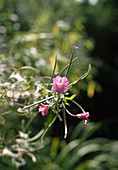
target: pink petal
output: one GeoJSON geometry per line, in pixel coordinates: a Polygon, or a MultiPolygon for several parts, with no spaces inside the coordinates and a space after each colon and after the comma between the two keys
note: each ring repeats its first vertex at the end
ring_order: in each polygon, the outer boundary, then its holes
{"type": "Polygon", "coordinates": [[[52,86],[52,90],[55,91],[56,91],[57,86],[55,84],[52,86]]]}
{"type": "Polygon", "coordinates": [[[58,84],[61,80],[61,76],[57,76],[56,78],[53,78],[53,82],[54,84],[58,84]]]}
{"type": "Polygon", "coordinates": [[[69,89],[67,87],[63,87],[65,93],[67,90],[69,89]]]}
{"type": "Polygon", "coordinates": [[[67,78],[68,77],[63,77],[62,80],[62,82],[64,86],[68,86],[69,82],[67,78]]]}
{"type": "Polygon", "coordinates": [[[41,102],[41,107],[45,107],[46,106],[42,103],[41,102]]]}

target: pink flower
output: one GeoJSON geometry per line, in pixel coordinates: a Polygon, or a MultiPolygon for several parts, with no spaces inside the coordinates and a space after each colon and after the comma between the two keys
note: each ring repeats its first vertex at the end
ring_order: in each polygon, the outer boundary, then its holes
{"type": "Polygon", "coordinates": [[[47,106],[49,105],[45,105],[41,103],[41,105],[38,110],[42,112],[40,113],[44,116],[48,114],[49,107],[47,106]]]}
{"type": "Polygon", "coordinates": [[[85,125],[87,123],[89,115],[89,112],[85,112],[85,113],[78,114],[76,115],[77,117],[85,120],[85,125]]]}
{"type": "Polygon", "coordinates": [[[68,79],[66,78],[68,77],[62,77],[61,79],[61,76],[57,76],[56,78],[53,78],[53,83],[52,90],[58,93],[62,93],[67,91],[68,89],[68,87],[67,87],[69,83],[68,79]]]}

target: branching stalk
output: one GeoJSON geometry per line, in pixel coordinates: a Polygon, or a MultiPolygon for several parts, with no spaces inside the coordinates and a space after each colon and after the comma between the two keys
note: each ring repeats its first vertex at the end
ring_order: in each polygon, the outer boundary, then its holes
{"type": "MultiPolygon", "coordinates": [[[[60,75],[68,68],[69,64],[60,72],[59,76],[60,75]]],[[[77,57],[74,59],[73,59],[71,63],[72,63],[79,58],[77,57]]]]}
{"type": "Polygon", "coordinates": [[[78,82],[86,77],[87,77],[91,70],[91,64],[89,64],[88,71],[84,74],[78,79],[70,84],[69,84],[68,88],[69,90],[72,86],[77,84],[78,82]]]}
{"type": "Polygon", "coordinates": [[[27,131],[27,130],[29,127],[34,118],[35,118],[36,114],[32,114],[31,117],[27,123],[25,127],[24,132],[27,131]]]}
{"type": "Polygon", "coordinates": [[[84,114],[85,112],[85,111],[80,104],[79,105],[76,101],[72,100],[71,101],[79,107],[84,114]]]}
{"type": "Polygon", "coordinates": [[[43,143],[43,140],[45,135],[51,126],[53,125],[57,118],[59,113],[59,104],[57,104],[57,108],[56,115],[53,119],[52,121],[48,126],[44,132],[41,138],[41,143],[43,143]]]}
{"type": "Polygon", "coordinates": [[[63,107],[69,115],[75,117],[77,115],[74,115],[66,109],[64,102],[62,102],[63,107]]]}
{"type": "Polygon", "coordinates": [[[54,96],[49,96],[51,97],[46,98],[34,103],[27,106],[23,108],[20,108],[20,111],[22,111],[36,105],[50,99],[54,98],[54,96]]]}
{"type": "Polygon", "coordinates": [[[53,119],[52,121],[48,126],[44,132],[41,138],[41,143],[43,143],[43,140],[45,135],[49,129],[54,123],[56,120],[58,116],[56,115],[53,119]]]}
{"type": "Polygon", "coordinates": [[[65,74],[66,78],[70,69],[71,63],[72,65],[72,60],[74,55],[75,49],[79,47],[77,47],[73,46],[72,52],[68,66],[67,70],[65,74]]]}
{"type": "Polygon", "coordinates": [[[57,54],[55,58],[55,63],[54,68],[52,73],[51,78],[49,81],[48,85],[46,87],[47,89],[50,84],[53,78],[55,71],[57,63],[57,54]]]}

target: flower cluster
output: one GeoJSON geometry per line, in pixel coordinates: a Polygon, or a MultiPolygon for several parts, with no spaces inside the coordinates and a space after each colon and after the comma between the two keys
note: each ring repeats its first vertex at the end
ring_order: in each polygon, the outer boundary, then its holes
{"type": "Polygon", "coordinates": [[[40,104],[38,111],[41,112],[42,116],[44,116],[48,115],[49,111],[49,110],[53,112],[55,114],[52,121],[51,122],[44,131],[43,136],[42,134],[41,140],[43,143],[43,139],[48,130],[53,124],[58,117],[61,122],[62,120],[62,118],[60,114],[59,114],[61,110],[63,115],[64,129],[65,129],[64,138],[66,138],[67,134],[67,129],[66,112],[71,116],[79,118],[85,120],[85,124],[88,122],[89,112],[87,112],[74,100],[75,94],[71,96],[67,96],[69,93],[66,92],[74,86],[72,85],[76,85],[79,81],[83,79],[89,74],[91,69],[91,65],[89,65],[88,70],[87,72],[83,74],[83,75],[73,82],[69,83],[67,76],[69,72],[71,65],[77,58],[73,59],[74,53],[74,49],[75,51],[76,47],[73,47],[72,53],[68,64],[59,74],[58,76],[54,77],[55,73],[56,66],[57,62],[57,55],[55,58],[55,62],[53,71],[49,81],[47,84],[39,83],[37,81],[37,88],[36,92],[38,93],[39,90],[43,91],[43,93],[40,93],[41,100],[40,100],[29,105],[24,107],[25,108],[20,109],[21,113],[24,110],[29,108],[38,104],[40,104]],[[70,105],[71,104],[67,101],[72,102],[78,107],[81,112],[80,114],[72,114],[66,107],[66,105],[70,105]],[[61,77],[60,75],[64,74],[62,73],[65,72],[65,76],[61,77]],[[51,82],[53,81],[53,83],[51,86],[51,82]]]}
{"type": "MultiPolygon", "coordinates": [[[[68,79],[66,78],[68,77],[62,77],[61,79],[61,76],[57,76],[56,78],[53,78],[53,82],[52,91],[54,91],[58,93],[62,93],[67,91],[68,89],[68,87],[67,87],[69,83],[68,79]]],[[[41,106],[39,107],[39,111],[41,111],[41,113],[43,116],[48,114],[49,107],[48,106],[41,103],[41,106]]]]}
{"type": "MultiPolygon", "coordinates": [[[[58,77],[54,78],[53,77],[53,82],[52,91],[54,91],[58,93],[63,93],[68,91],[68,88],[69,82],[67,78],[67,77],[56,76],[58,77]]],[[[45,104],[41,103],[41,107],[40,105],[39,110],[43,116],[47,115],[48,114],[49,106],[47,105],[43,105],[45,104]]],[[[84,119],[85,121],[85,125],[88,120],[89,114],[89,112],[85,112],[80,114],[74,115],[77,117],[81,119],[84,119]]]]}

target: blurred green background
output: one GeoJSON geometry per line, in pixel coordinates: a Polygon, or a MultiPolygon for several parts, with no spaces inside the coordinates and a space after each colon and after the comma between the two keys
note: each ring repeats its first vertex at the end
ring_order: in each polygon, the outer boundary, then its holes
{"type": "MultiPolygon", "coordinates": [[[[36,153],[38,161],[35,164],[31,162],[30,158],[26,158],[28,163],[20,169],[43,170],[47,169],[51,170],[56,169],[73,170],[84,170],[95,169],[99,170],[110,169],[114,170],[118,169],[118,164],[117,160],[118,154],[118,141],[117,143],[118,136],[117,129],[118,125],[117,102],[118,78],[118,50],[117,46],[118,42],[118,0],[26,0],[0,0],[0,83],[7,81],[12,71],[10,69],[12,66],[18,69],[24,66],[34,67],[38,72],[33,71],[21,70],[21,75],[34,76],[38,80],[40,76],[50,76],[52,72],[52,68],[54,64],[54,58],[57,53],[58,65],[57,72],[65,67],[69,60],[73,46],[79,47],[75,52],[74,56],[78,58],[71,68],[68,78],[71,83],[87,71],[88,65],[90,62],[92,66],[92,70],[89,76],[85,79],[77,84],[71,91],[72,94],[77,93],[76,101],[78,101],[86,110],[90,112],[90,123],[88,123],[86,127],[80,121],[68,116],[67,117],[69,132],[67,140],[63,140],[63,124],[57,121],[52,129],[48,133],[47,138],[50,142],[44,149],[36,153]]],[[[34,119],[31,129],[35,134],[39,129],[43,127],[45,121],[50,121],[51,117],[42,119],[39,115],[39,121],[34,119]]],[[[14,169],[4,158],[0,158],[0,169],[14,169]]],[[[70,110],[76,114],[79,112],[76,107],[71,104],[70,110]]],[[[10,114],[5,120],[11,120],[16,119],[10,114]]],[[[1,117],[1,128],[5,128],[3,121],[4,117],[1,117]]],[[[9,124],[10,129],[14,128],[9,124]]],[[[15,107],[13,111],[15,113],[15,107]]],[[[20,127],[16,127],[18,130],[20,127]]]]}

